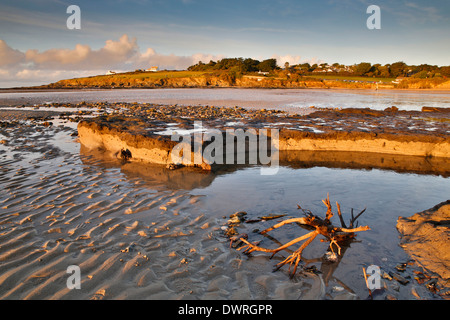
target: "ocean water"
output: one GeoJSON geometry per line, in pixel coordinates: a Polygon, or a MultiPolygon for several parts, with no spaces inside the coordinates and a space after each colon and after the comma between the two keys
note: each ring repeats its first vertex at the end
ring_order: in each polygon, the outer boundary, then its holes
{"type": "Polygon", "coordinates": [[[197,105],[236,106],[258,108],[272,108],[283,109],[295,112],[313,106],[318,107],[341,108],[369,108],[382,110],[388,107],[395,106],[402,110],[421,110],[422,106],[443,107],[450,108],[450,95],[448,91],[381,90],[353,90],[299,89],[252,89],[230,88],[200,89],[184,88],[182,89],[124,89],[102,90],[66,90],[29,92],[31,91],[0,92],[0,106],[27,105],[41,104],[55,102],[63,103],[96,102],[100,101],[117,102],[132,102],[166,104],[197,105]]]}

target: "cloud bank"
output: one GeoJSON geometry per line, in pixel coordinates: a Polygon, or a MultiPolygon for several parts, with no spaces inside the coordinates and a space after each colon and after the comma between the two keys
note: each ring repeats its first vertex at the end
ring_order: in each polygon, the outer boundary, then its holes
{"type": "MultiPolygon", "coordinates": [[[[63,79],[105,74],[109,69],[117,72],[130,71],[138,69],[146,69],[152,66],[157,66],[161,69],[176,70],[182,70],[200,61],[207,63],[211,60],[218,61],[226,56],[199,53],[188,56],[183,56],[172,54],[167,55],[156,52],[153,48],[147,48],[142,52],[138,46],[136,38],[130,38],[126,33],[117,40],[107,40],[103,47],[94,50],[89,45],[77,44],[74,49],[62,48],[54,48],[43,51],[32,49],[23,52],[10,47],[5,41],[0,39],[0,87],[5,88],[48,84],[63,79]]],[[[283,55],[273,55],[272,58],[276,58],[280,66],[284,66],[284,63],[297,64],[301,62],[301,56],[283,55]]]]}
{"type": "Polygon", "coordinates": [[[138,69],[145,69],[151,66],[157,66],[161,69],[177,70],[184,69],[200,61],[205,62],[221,59],[224,57],[200,53],[189,56],[167,55],[157,53],[153,48],[147,48],[142,54],[135,38],[131,38],[125,34],[117,40],[107,40],[104,46],[96,50],[87,45],[77,44],[74,49],[60,48],[55,48],[40,52],[35,49],[30,49],[24,52],[11,48],[5,41],[0,39],[0,87],[32,86],[51,83],[62,79],[103,74],[109,70],[120,71],[130,71],[138,69]]]}

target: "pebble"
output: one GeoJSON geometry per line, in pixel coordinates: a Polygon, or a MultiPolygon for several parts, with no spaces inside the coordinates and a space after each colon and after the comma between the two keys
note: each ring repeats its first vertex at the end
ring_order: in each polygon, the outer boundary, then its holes
{"type": "Polygon", "coordinates": [[[136,245],[133,242],[131,245],[126,248],[120,251],[123,253],[126,253],[134,251],[136,245]]]}
{"type": "Polygon", "coordinates": [[[392,278],[388,273],[384,272],[383,271],[382,278],[386,279],[390,281],[392,280],[392,278]]]}
{"type": "Polygon", "coordinates": [[[394,280],[395,279],[398,282],[403,285],[407,285],[405,284],[409,283],[409,280],[406,279],[402,276],[394,272],[391,272],[390,274],[394,280]]]}
{"type": "Polygon", "coordinates": [[[341,292],[345,289],[343,287],[339,286],[333,286],[332,290],[335,292],[341,292]]]}
{"type": "Polygon", "coordinates": [[[390,294],[387,294],[385,299],[388,300],[398,300],[396,297],[390,294]]]}

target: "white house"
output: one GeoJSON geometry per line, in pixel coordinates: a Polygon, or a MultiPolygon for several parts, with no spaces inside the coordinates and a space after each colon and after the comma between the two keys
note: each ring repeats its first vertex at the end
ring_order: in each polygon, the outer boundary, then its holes
{"type": "Polygon", "coordinates": [[[112,75],[117,73],[114,71],[109,71],[105,74],[108,75],[112,75]]]}
{"type": "Polygon", "coordinates": [[[150,67],[151,68],[144,70],[147,72],[157,72],[158,71],[158,67],[157,66],[154,66],[150,67]]]}

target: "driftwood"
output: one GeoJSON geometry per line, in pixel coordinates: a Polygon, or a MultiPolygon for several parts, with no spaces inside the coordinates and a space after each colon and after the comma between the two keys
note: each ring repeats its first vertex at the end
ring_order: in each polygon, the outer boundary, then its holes
{"type": "Polygon", "coordinates": [[[260,247],[253,243],[250,243],[245,237],[241,237],[239,240],[246,244],[236,250],[244,249],[244,253],[249,253],[256,251],[272,253],[271,259],[277,253],[301,241],[305,240],[298,249],[281,262],[277,264],[276,270],[289,263],[289,272],[294,265],[292,276],[296,273],[297,267],[302,258],[302,252],[318,235],[322,235],[330,244],[330,248],[334,256],[336,254],[333,249],[333,244],[337,249],[337,255],[341,254],[341,245],[354,237],[356,232],[365,231],[370,230],[369,226],[364,226],[358,227],[356,221],[365,211],[365,209],[355,216],[351,212],[351,217],[348,227],[344,221],[339,204],[336,201],[337,210],[341,225],[341,227],[334,226],[330,220],[334,216],[329,198],[327,194],[327,199],[322,200],[327,209],[325,220],[298,206],[298,208],[305,213],[305,217],[293,218],[285,220],[259,233],[265,234],[273,230],[288,224],[295,223],[313,228],[312,231],[289,242],[275,249],[268,249],[260,247]]]}

